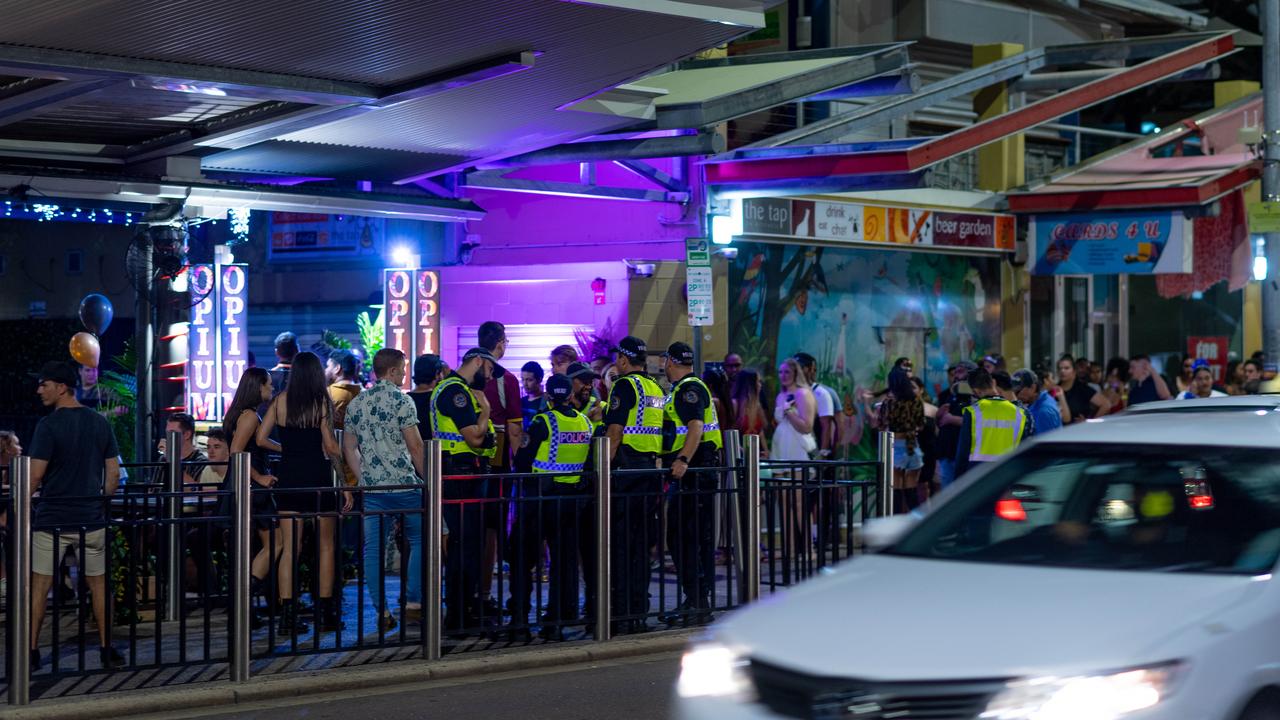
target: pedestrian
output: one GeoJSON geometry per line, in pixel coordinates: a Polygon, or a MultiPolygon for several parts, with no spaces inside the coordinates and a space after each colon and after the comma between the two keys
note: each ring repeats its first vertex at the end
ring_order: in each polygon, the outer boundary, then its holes
{"type": "Polygon", "coordinates": [[[1171,399],[1172,395],[1170,387],[1164,378],[1152,368],[1150,357],[1144,354],[1139,354],[1132,357],[1129,362],[1129,380],[1127,403],[1129,407],[1145,403],[1171,399]]]}
{"type": "Polygon", "coordinates": [[[1029,427],[1034,427],[1034,434],[1044,434],[1063,427],[1062,411],[1059,404],[1060,400],[1049,390],[1044,389],[1038,377],[1032,370],[1023,368],[1012,375],[1013,389],[1017,399],[1029,412],[1029,427]]]}
{"type": "Polygon", "coordinates": [[[1059,359],[1057,368],[1059,375],[1057,383],[1064,394],[1071,414],[1071,423],[1080,423],[1090,418],[1104,416],[1110,411],[1110,404],[1102,393],[1089,386],[1086,380],[1078,376],[1076,360],[1069,354],[1064,354],[1059,359]]]}
{"type": "MultiPolygon", "coordinates": [[[[809,354],[802,352],[794,355],[808,383],[816,403],[817,422],[814,430],[817,447],[817,459],[828,459],[833,455],[835,443],[835,419],[836,397],[834,392],[819,382],[815,357],[809,354]]],[[[910,361],[903,358],[904,364],[899,366],[910,373],[910,361]]]]}
{"type": "MultiPolygon", "coordinates": [[[[0,493],[8,495],[11,491],[9,472],[9,466],[13,459],[22,456],[23,450],[19,439],[16,433],[6,430],[0,430],[0,493]]],[[[6,570],[9,545],[7,515],[7,506],[0,506],[0,602],[7,602],[7,574],[6,570]]]]}
{"type": "Polygon", "coordinates": [[[731,386],[736,383],[737,378],[743,367],[743,361],[741,355],[730,351],[725,357],[722,364],[724,371],[731,386]]]}
{"type": "Polygon", "coordinates": [[[1027,412],[1005,399],[996,388],[991,375],[981,368],[969,375],[969,384],[974,394],[974,401],[963,412],[963,419],[956,459],[956,478],[960,478],[971,468],[982,463],[994,460],[1015,450],[1026,435],[1027,425],[1027,412]]]}
{"type": "MultiPolygon", "coordinates": [[[[568,365],[566,374],[573,383],[573,397],[575,401],[575,407],[586,415],[595,428],[603,428],[603,421],[606,408],[606,403],[595,395],[596,382],[601,378],[588,365],[575,362],[568,365]]],[[[610,365],[606,369],[614,367],[610,365]]]]}
{"type": "Polygon", "coordinates": [[[972,390],[968,382],[969,374],[978,368],[975,363],[967,361],[959,361],[948,369],[951,382],[948,388],[940,393],[938,400],[939,406],[938,423],[939,431],[937,452],[939,456],[937,474],[940,486],[944,489],[956,478],[955,460],[963,418],[963,411],[973,400],[972,390]]]}
{"type": "Polygon", "coordinates": [[[103,387],[99,384],[99,368],[83,365],[78,368],[80,384],[76,391],[77,400],[84,406],[109,414],[121,415],[127,412],[127,408],[120,404],[117,396],[110,390],[103,387]]]}
{"type": "MultiPolygon", "coordinates": [[[[355,398],[348,407],[347,430],[343,438],[343,453],[363,489],[363,552],[364,580],[378,617],[377,628],[383,635],[395,628],[398,622],[388,606],[382,572],[382,563],[389,534],[397,518],[403,528],[409,551],[402,570],[403,587],[402,620],[407,625],[422,621],[422,546],[424,519],[422,492],[418,487],[426,476],[424,442],[419,432],[419,415],[414,401],[399,390],[406,374],[406,356],[397,348],[382,348],[373,357],[374,386],[355,398]]],[[[438,357],[424,354],[415,361],[415,382],[430,380],[438,357]]],[[[344,496],[344,511],[354,506],[354,497],[347,492],[344,496]]],[[[439,532],[448,533],[447,524],[439,532]]]]}
{"type": "Polygon", "coordinates": [[[112,646],[108,636],[106,569],[106,500],[116,492],[119,476],[118,448],[108,422],[95,411],[80,404],[75,397],[77,374],[71,363],[54,361],[42,365],[37,393],[43,405],[54,410],[39,421],[35,429],[30,453],[30,480],[32,493],[40,492],[33,517],[30,662],[31,670],[40,669],[39,639],[45,613],[45,601],[65,550],[79,551],[80,570],[91,595],[93,615],[98,628],[99,658],[104,669],[123,667],[125,660],[112,646]]]}
{"type": "Polygon", "coordinates": [[[313,582],[317,627],[322,631],[338,631],[342,629],[340,597],[335,597],[335,543],[337,499],[333,481],[335,472],[340,472],[341,451],[333,432],[334,411],[325,381],[323,367],[317,355],[308,351],[299,353],[294,357],[286,387],[272,402],[257,431],[257,443],[281,454],[274,495],[279,515],[279,530],[283,549],[279,563],[280,622],[283,630],[300,632],[299,609],[295,601],[294,576],[306,518],[315,517],[318,572],[313,582]],[[270,439],[271,433],[278,428],[279,443],[270,439]]]}
{"type": "MultiPolygon", "coordinates": [[[[584,615],[589,618],[594,617],[595,609],[596,564],[595,525],[596,521],[593,500],[589,499],[577,505],[579,510],[577,543],[585,589],[584,615]]],[[[602,436],[605,430],[604,419],[606,404],[595,397],[594,390],[598,376],[584,363],[574,362],[567,367],[571,386],[569,405],[587,417],[594,437],[602,436]]],[[[585,491],[590,492],[589,486],[585,491]]]]}
{"type": "Polygon", "coordinates": [[[569,364],[573,362],[577,362],[579,358],[577,351],[571,345],[560,345],[553,349],[550,354],[549,358],[552,374],[565,374],[569,364]]]}
{"type": "Polygon", "coordinates": [[[434,354],[423,354],[416,359],[413,366],[412,380],[415,385],[407,394],[415,406],[419,433],[424,442],[433,438],[431,426],[431,399],[435,388],[447,372],[447,366],[439,356],[434,354]]]}
{"type": "Polygon", "coordinates": [[[609,396],[615,383],[620,375],[616,363],[607,365],[598,375],[594,392],[597,399],[603,400],[609,396]]]}
{"type": "Polygon", "coordinates": [[[725,373],[719,368],[710,367],[703,371],[702,380],[710,392],[713,405],[722,427],[728,429],[734,426],[734,412],[729,382],[725,373]]]}
{"type": "Polygon", "coordinates": [[[195,484],[208,460],[205,454],[198,449],[195,444],[195,421],[193,416],[184,412],[178,412],[170,415],[165,425],[166,438],[170,432],[180,432],[182,440],[182,444],[178,451],[183,466],[182,473],[182,482],[186,485],[195,484]]]}
{"type": "Polygon", "coordinates": [[[699,472],[699,469],[719,467],[724,463],[722,433],[713,392],[693,371],[694,352],[686,343],[676,342],[664,354],[663,369],[672,389],[664,408],[667,444],[664,448],[665,463],[675,484],[675,495],[668,520],[668,543],[677,571],[677,590],[680,603],[675,613],[667,616],[668,621],[699,625],[710,622],[715,576],[715,528],[714,513],[720,476],[713,472],[699,472]]]}
{"type": "Polygon", "coordinates": [[[590,362],[591,370],[598,375],[602,374],[605,368],[613,364],[615,360],[611,353],[598,353],[590,362]]]}
{"type": "Polygon", "coordinates": [[[344,430],[346,410],[349,404],[363,389],[360,376],[360,361],[350,350],[339,349],[331,352],[326,362],[325,375],[329,393],[334,409],[334,429],[344,430]]]}
{"type": "Polygon", "coordinates": [[[534,361],[529,361],[521,368],[521,379],[524,392],[521,403],[524,429],[527,431],[534,417],[547,411],[549,407],[543,385],[544,372],[540,364],[534,361]]]}
{"type": "MultiPolygon", "coordinates": [[[[252,559],[250,569],[250,592],[252,596],[266,596],[272,600],[276,598],[274,587],[267,583],[269,576],[278,572],[278,563],[283,551],[283,545],[280,541],[275,503],[271,491],[278,479],[268,471],[266,449],[257,443],[257,433],[262,421],[256,409],[271,400],[273,390],[269,373],[265,368],[250,367],[243,372],[230,405],[224,412],[222,428],[225,436],[230,438],[228,451],[231,455],[247,451],[250,456],[251,502],[252,526],[259,539],[259,549],[252,559]]],[[[218,515],[229,518],[232,514],[234,489],[228,482],[223,484],[218,515]]],[[[263,623],[256,611],[251,620],[251,628],[255,629],[263,623]]],[[[309,626],[298,618],[294,623],[299,632],[306,632],[309,626]]],[[[249,552],[248,548],[232,549],[237,552],[249,552]]]]}
{"type": "MultiPolygon", "coordinates": [[[[489,378],[484,391],[491,409],[491,417],[496,433],[496,446],[489,460],[488,472],[503,475],[511,473],[513,454],[522,445],[523,419],[519,378],[496,363],[494,375],[489,378]]],[[[484,503],[482,512],[485,531],[485,554],[482,562],[480,595],[485,605],[485,613],[495,618],[501,618],[501,607],[490,597],[495,566],[498,561],[498,548],[506,546],[508,503],[502,499],[510,497],[512,489],[511,481],[504,477],[494,477],[487,482],[488,502],[484,503]]],[[[496,320],[483,322],[478,331],[478,345],[498,360],[502,359],[509,343],[504,325],[496,320]]]]}
{"type": "Polygon", "coordinates": [[[655,381],[646,374],[647,346],[640,338],[628,336],[621,339],[613,349],[618,355],[615,365],[621,374],[612,387],[604,421],[610,442],[611,462],[618,470],[649,470],[645,473],[614,476],[610,492],[615,496],[610,506],[612,591],[612,605],[615,631],[625,629],[636,632],[644,627],[649,605],[649,548],[659,542],[658,536],[652,536],[649,520],[658,506],[662,479],[658,472],[658,460],[662,447],[665,395],[655,381]]]}
{"type": "Polygon", "coordinates": [[[299,346],[297,337],[293,332],[285,331],[277,335],[274,341],[274,346],[277,362],[270,370],[273,390],[273,395],[278,395],[287,385],[293,362],[299,351],[299,346]]]}
{"type": "Polygon", "coordinates": [[[941,490],[937,478],[937,417],[939,408],[931,402],[923,379],[912,374],[910,378],[923,405],[924,411],[924,424],[917,436],[919,447],[922,453],[923,463],[919,477],[918,486],[921,502],[941,490]]]}
{"type": "Polygon", "coordinates": [[[590,457],[592,426],[586,416],[572,406],[574,382],[564,375],[553,375],[546,384],[551,407],[535,416],[526,440],[517,454],[516,465],[519,472],[531,472],[539,477],[521,480],[509,552],[511,560],[511,625],[514,632],[528,640],[533,587],[532,576],[541,557],[544,541],[550,550],[550,574],[546,612],[540,620],[542,639],[562,640],[565,627],[579,624],[579,557],[578,538],[580,518],[588,490],[582,475],[590,457]]]}
{"type": "Polygon", "coordinates": [[[1224,376],[1225,387],[1225,391],[1228,395],[1235,396],[1244,395],[1244,372],[1243,363],[1238,360],[1231,360],[1227,364],[1224,376]]]}
{"type": "Polygon", "coordinates": [[[1123,411],[1128,405],[1129,362],[1125,358],[1113,357],[1108,361],[1105,374],[1101,382],[1102,391],[1111,406],[1110,414],[1115,414],[1123,411]]]}
{"type": "Polygon", "coordinates": [[[487,465],[486,452],[497,448],[489,404],[484,392],[489,376],[498,370],[497,360],[487,349],[477,347],[469,350],[463,355],[457,369],[449,374],[437,385],[432,398],[432,435],[442,443],[444,475],[456,476],[443,483],[444,517],[446,526],[452,529],[447,541],[445,579],[446,627],[456,636],[462,636],[494,619],[485,617],[479,594],[484,537],[481,504],[487,492],[483,470],[487,465]]]}
{"type": "MultiPolygon", "coordinates": [[[[809,462],[817,450],[814,429],[817,425],[816,402],[806,377],[795,358],[785,358],[778,367],[780,391],[775,401],[774,415],[775,427],[770,444],[770,459],[774,461],[788,461],[809,462]]],[[[773,471],[776,478],[794,481],[796,489],[778,489],[777,511],[781,512],[783,533],[782,547],[798,549],[802,538],[808,538],[808,523],[801,518],[801,486],[806,470],[794,467],[790,469],[773,471]]],[[[764,500],[767,509],[774,510],[775,504],[767,496],[764,500]]],[[[770,527],[774,527],[774,519],[769,518],[770,527]]]]}
{"type": "Polygon", "coordinates": [[[1193,370],[1193,377],[1190,389],[1177,397],[1181,400],[1188,400],[1215,397],[1226,397],[1225,393],[1213,389],[1213,373],[1207,362],[1203,360],[1196,360],[1193,370]]]}
{"type": "Polygon", "coordinates": [[[754,369],[742,369],[737,375],[733,386],[732,400],[734,427],[742,436],[751,435],[762,436],[761,451],[763,456],[768,457],[767,435],[769,431],[770,420],[761,401],[761,396],[763,389],[763,381],[759,373],[754,369]]]}
{"type": "Polygon", "coordinates": [[[918,488],[920,472],[923,467],[923,454],[919,445],[919,434],[924,428],[924,404],[905,369],[900,367],[890,371],[887,381],[889,392],[878,408],[874,424],[877,429],[894,433],[893,479],[894,513],[908,513],[920,504],[918,488]]]}

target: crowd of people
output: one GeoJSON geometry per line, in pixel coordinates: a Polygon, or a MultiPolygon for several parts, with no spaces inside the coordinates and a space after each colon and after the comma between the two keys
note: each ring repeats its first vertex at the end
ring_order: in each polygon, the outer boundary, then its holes
{"type": "MultiPolygon", "coordinates": [[[[760,436],[763,454],[777,462],[840,459],[870,429],[894,433],[892,486],[896,511],[910,511],[975,466],[1013,450],[1023,439],[1145,402],[1258,392],[1264,366],[1259,358],[1231,364],[1220,383],[1207,362],[1189,357],[1174,377],[1163,378],[1145,355],[1098,364],[1064,355],[1051,372],[1009,371],[998,353],[950,365],[945,385],[932,395],[908,357],[895,360],[880,391],[840,392],[826,384],[815,356],[801,351],[778,363],[776,397],[765,398],[764,373],[733,352],[698,376],[692,348],[676,342],[661,353],[659,378],[649,375],[649,349],[639,337],[621,338],[609,354],[585,359],[567,344],[513,372],[501,365],[508,342],[503,324],[491,321],[479,327],[478,342],[452,367],[436,354],[410,359],[394,348],[377,351],[366,380],[362,360],[349,350],[301,351],[292,332],[277,337],[275,367],[246,369],[220,425],[204,430],[202,452],[195,420],[185,412],[172,414],[164,427],[180,435],[181,447],[160,449],[180,455],[191,492],[218,491],[217,515],[231,515],[227,462],[234,453],[249,453],[254,543],[250,591],[274,611],[251,619],[255,628],[270,620],[284,633],[323,632],[343,631],[343,559],[337,555],[345,513],[360,515],[361,575],[381,633],[422,620],[424,534],[439,531],[443,545],[445,629],[459,635],[492,628],[508,615],[507,632],[558,638],[572,625],[591,625],[596,601],[591,439],[605,435],[611,442],[611,604],[615,632],[645,629],[652,564],[670,551],[681,603],[667,621],[700,623],[709,620],[716,559],[713,506],[725,431],[760,436]],[[426,474],[425,441],[435,439],[443,449],[444,525],[428,528],[421,487],[426,474]],[[399,549],[402,593],[398,607],[386,597],[385,556],[392,545],[399,549]],[[305,539],[316,562],[307,584],[312,607],[304,606],[295,575],[305,539]],[[492,588],[500,557],[512,572],[505,609],[492,588]],[[548,594],[542,617],[531,618],[535,578],[546,575],[548,594]]],[[[114,494],[121,473],[117,447],[105,418],[94,409],[93,375],[68,363],[50,362],[40,372],[38,394],[53,412],[38,424],[30,451],[36,489],[33,597],[47,596],[66,550],[82,551],[80,561],[100,633],[102,663],[112,667],[124,662],[106,637],[105,504],[85,497],[114,494]]],[[[212,595],[220,583],[209,533],[187,533],[197,589],[212,595]]],[[[45,603],[33,604],[32,663],[39,668],[38,643],[45,603]]],[[[0,460],[23,453],[13,433],[0,433],[0,460]]]]}

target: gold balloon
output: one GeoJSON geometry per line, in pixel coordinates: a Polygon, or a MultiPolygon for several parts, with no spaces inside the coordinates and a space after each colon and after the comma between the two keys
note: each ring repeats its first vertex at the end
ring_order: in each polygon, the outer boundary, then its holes
{"type": "Polygon", "coordinates": [[[94,368],[98,367],[100,355],[100,347],[98,339],[92,334],[87,332],[79,332],[72,337],[69,345],[70,353],[74,360],[84,366],[94,368]]]}

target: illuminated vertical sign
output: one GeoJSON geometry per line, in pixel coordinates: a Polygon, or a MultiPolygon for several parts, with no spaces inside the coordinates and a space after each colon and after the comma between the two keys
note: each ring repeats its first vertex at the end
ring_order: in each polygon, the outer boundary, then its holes
{"type": "Polygon", "coordinates": [[[222,401],[218,411],[219,420],[230,406],[240,379],[247,366],[247,266],[242,264],[217,265],[219,281],[218,293],[219,321],[219,343],[220,393],[222,401]]]}
{"type": "Polygon", "coordinates": [[[185,390],[187,411],[198,421],[218,422],[229,405],[247,364],[247,266],[242,264],[216,265],[201,264],[191,266],[189,286],[192,304],[189,318],[187,379],[185,390]]]}
{"type": "Polygon", "coordinates": [[[217,345],[219,338],[217,330],[216,274],[214,266],[205,264],[191,266],[189,283],[192,305],[189,318],[187,379],[185,385],[187,411],[197,420],[213,421],[220,417],[218,405],[218,358],[217,345]]]}
{"type": "Polygon", "coordinates": [[[416,297],[414,320],[415,327],[413,352],[407,355],[412,358],[422,354],[440,354],[439,328],[440,306],[440,287],[438,271],[420,269],[415,271],[415,299],[416,297]]]}
{"type": "MultiPolygon", "coordinates": [[[[406,269],[384,269],[384,346],[401,350],[407,357],[413,358],[413,342],[415,334],[413,326],[413,299],[414,271],[406,269]]],[[[404,387],[408,387],[409,380],[407,372],[404,387]]]]}

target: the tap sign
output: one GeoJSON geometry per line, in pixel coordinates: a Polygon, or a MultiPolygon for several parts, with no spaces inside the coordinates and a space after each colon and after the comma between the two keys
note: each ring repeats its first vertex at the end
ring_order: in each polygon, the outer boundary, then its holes
{"type": "MultiPolygon", "coordinates": [[[[414,270],[397,269],[384,271],[384,347],[399,349],[409,358],[414,357],[412,345],[415,333],[413,328],[414,270]]],[[[409,380],[407,374],[403,386],[407,388],[409,380]]]]}
{"type": "Polygon", "coordinates": [[[247,364],[247,266],[242,264],[222,265],[192,265],[189,283],[192,305],[189,317],[187,380],[185,384],[186,407],[196,420],[216,422],[222,419],[225,409],[229,405],[247,364]]]}
{"type": "Polygon", "coordinates": [[[438,271],[420,269],[415,271],[416,297],[414,322],[415,332],[413,353],[408,355],[412,358],[425,353],[439,354],[440,285],[438,271]]]}

